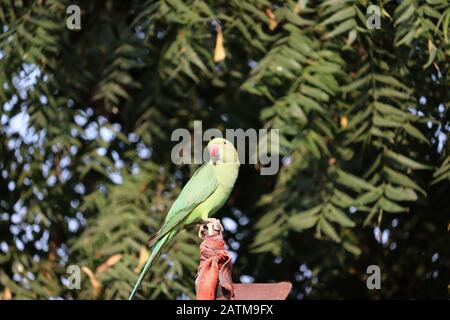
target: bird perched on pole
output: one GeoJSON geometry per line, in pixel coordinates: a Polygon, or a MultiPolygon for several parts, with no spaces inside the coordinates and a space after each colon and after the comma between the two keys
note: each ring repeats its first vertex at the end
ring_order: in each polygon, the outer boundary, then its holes
{"type": "Polygon", "coordinates": [[[239,167],[239,163],[237,151],[231,142],[222,138],[215,138],[208,143],[207,147],[210,157],[210,161],[199,168],[183,188],[179,196],[173,204],[168,213],[163,225],[158,232],[149,239],[152,250],[150,256],[145,264],[129,297],[129,300],[133,299],[139,286],[158,255],[163,247],[168,243],[182,230],[187,226],[192,224],[201,222],[205,223],[209,222],[209,218],[217,212],[226,202],[232,190],[238,175],[239,167]]]}

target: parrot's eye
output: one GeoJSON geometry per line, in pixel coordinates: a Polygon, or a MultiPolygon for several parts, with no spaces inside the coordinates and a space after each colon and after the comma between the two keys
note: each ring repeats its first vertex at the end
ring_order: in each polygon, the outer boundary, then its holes
{"type": "Polygon", "coordinates": [[[222,142],[225,144],[226,144],[226,141],[222,142]]]}

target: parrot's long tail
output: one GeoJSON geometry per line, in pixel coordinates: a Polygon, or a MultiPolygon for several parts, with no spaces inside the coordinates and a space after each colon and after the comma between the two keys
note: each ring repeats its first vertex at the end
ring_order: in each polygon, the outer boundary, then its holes
{"type": "Polygon", "coordinates": [[[128,299],[128,300],[132,300],[134,297],[136,293],[146,274],[152,265],[161,249],[170,239],[171,237],[171,232],[169,232],[159,240],[158,240],[154,246],[154,247],[150,256],[146,262],[140,273],[137,281],[128,299]]]}

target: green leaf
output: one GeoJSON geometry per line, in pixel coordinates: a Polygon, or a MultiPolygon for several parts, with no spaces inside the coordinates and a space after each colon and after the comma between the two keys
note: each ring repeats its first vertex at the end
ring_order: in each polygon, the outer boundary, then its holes
{"type": "Polygon", "coordinates": [[[298,102],[301,106],[305,107],[306,111],[309,111],[314,110],[320,113],[326,113],[326,110],[322,107],[321,107],[319,103],[318,103],[314,100],[304,95],[299,95],[298,98],[298,102]]]}
{"type": "Polygon", "coordinates": [[[413,15],[416,10],[415,6],[411,4],[407,8],[400,16],[398,19],[395,19],[394,26],[396,26],[409,19],[413,15]]]}
{"type": "Polygon", "coordinates": [[[341,210],[331,205],[327,205],[325,211],[324,209],[325,215],[325,217],[329,219],[329,220],[337,223],[345,227],[354,227],[355,223],[341,210]]]}
{"type": "Polygon", "coordinates": [[[371,184],[366,181],[355,176],[351,174],[345,172],[340,169],[338,169],[337,174],[338,172],[338,176],[337,181],[342,184],[350,188],[358,191],[359,189],[368,190],[375,190],[376,188],[371,184]]]}
{"type": "Polygon", "coordinates": [[[354,199],[345,193],[337,189],[336,188],[333,192],[333,195],[331,199],[331,202],[334,204],[344,208],[347,208],[353,205],[355,201],[354,199]]]}
{"type": "Polygon", "coordinates": [[[374,216],[379,210],[379,209],[378,205],[374,205],[367,216],[363,224],[363,226],[367,226],[370,223],[374,216]]]}
{"type": "Polygon", "coordinates": [[[388,127],[395,128],[402,127],[403,125],[402,123],[386,118],[381,117],[377,115],[376,114],[373,118],[373,122],[376,126],[383,127],[388,127]]]}
{"type": "Polygon", "coordinates": [[[319,218],[319,216],[315,216],[296,214],[298,215],[292,216],[289,219],[289,224],[291,228],[297,231],[301,231],[312,227],[316,224],[319,218]]]}
{"type": "Polygon", "coordinates": [[[404,187],[411,188],[422,193],[425,197],[426,196],[426,192],[416,183],[411,179],[407,176],[392,169],[388,167],[385,167],[384,170],[389,180],[390,181],[404,187]]]}
{"type": "Polygon", "coordinates": [[[335,230],[332,225],[323,218],[321,218],[319,222],[319,226],[320,228],[324,233],[326,235],[334,241],[339,243],[341,240],[339,236],[335,230]]]}
{"type": "Polygon", "coordinates": [[[355,28],[356,26],[356,22],[354,19],[350,19],[348,20],[347,20],[338,25],[334,30],[326,34],[321,38],[326,39],[328,39],[336,36],[345,32],[347,32],[355,28]]]}
{"type": "Polygon", "coordinates": [[[386,84],[390,86],[399,88],[404,90],[405,91],[410,91],[410,89],[405,85],[395,78],[396,77],[380,74],[376,74],[374,77],[376,81],[386,84]]]}
{"type": "Polygon", "coordinates": [[[396,108],[390,105],[384,103],[378,102],[380,101],[375,101],[373,104],[375,108],[375,109],[384,114],[391,115],[395,115],[404,118],[411,116],[412,115],[408,114],[402,110],[396,108]]]}
{"type": "Polygon", "coordinates": [[[341,87],[341,91],[345,93],[350,92],[352,92],[368,84],[372,78],[371,75],[367,75],[352,82],[348,84],[341,87]]]}
{"type": "Polygon", "coordinates": [[[369,191],[361,195],[357,198],[355,200],[355,205],[362,205],[369,204],[379,199],[382,194],[382,191],[379,189],[375,189],[377,190],[369,191]]]}
{"type": "Polygon", "coordinates": [[[320,25],[325,26],[329,24],[338,22],[343,20],[347,20],[349,18],[353,17],[355,14],[355,9],[351,6],[344,9],[340,10],[339,10],[331,16],[319,24],[320,25]]]}
{"type": "Polygon", "coordinates": [[[408,123],[403,127],[406,132],[413,137],[427,144],[428,145],[430,145],[430,141],[428,140],[422,132],[415,127],[409,123],[408,123]]]}
{"type": "Polygon", "coordinates": [[[319,217],[318,213],[322,210],[323,206],[324,205],[319,205],[310,209],[300,212],[289,217],[289,223],[293,230],[300,231],[313,227],[316,224],[319,218],[319,217]]]}
{"type": "Polygon", "coordinates": [[[404,212],[408,209],[401,206],[396,203],[389,200],[383,197],[384,198],[381,198],[379,202],[380,206],[384,211],[396,213],[400,212],[404,212]]]}
{"type": "Polygon", "coordinates": [[[390,184],[385,187],[385,195],[392,200],[401,201],[416,201],[418,197],[416,193],[413,189],[410,188],[394,187],[390,184]]]}
{"type": "Polygon", "coordinates": [[[429,57],[427,61],[423,66],[423,69],[425,69],[429,67],[435,60],[437,54],[437,50],[438,51],[436,47],[430,39],[429,42],[428,49],[429,53],[429,57]]]}
{"type": "Polygon", "coordinates": [[[398,41],[396,41],[395,46],[398,47],[404,44],[409,45],[415,36],[416,34],[416,30],[413,29],[409,31],[403,38],[398,41]]]}
{"type": "Polygon", "coordinates": [[[407,157],[400,154],[394,152],[390,150],[386,150],[385,152],[386,156],[387,156],[401,164],[409,168],[416,170],[424,169],[425,170],[429,170],[433,168],[431,166],[422,164],[407,157]]]}
{"type": "Polygon", "coordinates": [[[383,87],[376,90],[376,95],[379,97],[395,98],[402,99],[407,99],[409,98],[409,94],[396,89],[383,87]]]}
{"type": "Polygon", "coordinates": [[[353,254],[356,256],[359,256],[361,253],[361,249],[357,246],[347,241],[344,241],[342,244],[344,248],[344,249],[353,254]]]}
{"type": "Polygon", "coordinates": [[[310,86],[304,85],[302,85],[300,89],[301,92],[306,95],[317,99],[325,102],[329,100],[329,95],[323,91],[319,89],[310,86]]]}

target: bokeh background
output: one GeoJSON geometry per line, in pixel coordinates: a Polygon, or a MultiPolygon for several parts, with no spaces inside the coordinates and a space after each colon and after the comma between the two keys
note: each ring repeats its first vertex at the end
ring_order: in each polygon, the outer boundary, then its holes
{"type": "MultiPolygon", "coordinates": [[[[6,0],[0,2],[0,298],[5,299],[126,299],[148,252],[145,242],[159,227],[165,214],[196,165],[175,166],[171,161],[171,132],[178,127],[192,130],[194,120],[201,120],[204,128],[280,129],[280,170],[276,176],[260,176],[260,165],[243,165],[232,196],[218,215],[226,228],[226,239],[235,260],[233,275],[236,282],[267,282],[287,280],[294,284],[290,299],[353,298],[449,298],[450,147],[448,142],[450,107],[450,50],[449,39],[450,3],[446,0],[373,1],[381,11],[381,29],[369,30],[366,25],[368,1],[291,1],[209,1],[205,0],[105,1],[6,0]],[[73,3],[81,7],[81,31],[66,28],[67,7],[73,3]],[[382,290],[367,290],[367,266],[375,264],[380,266],[382,290]],[[81,289],[69,290],[67,268],[70,264],[81,267],[81,289]]],[[[193,229],[182,232],[149,273],[137,298],[144,299],[188,299],[194,297],[194,278],[199,259],[197,231],[193,229]]]]}

